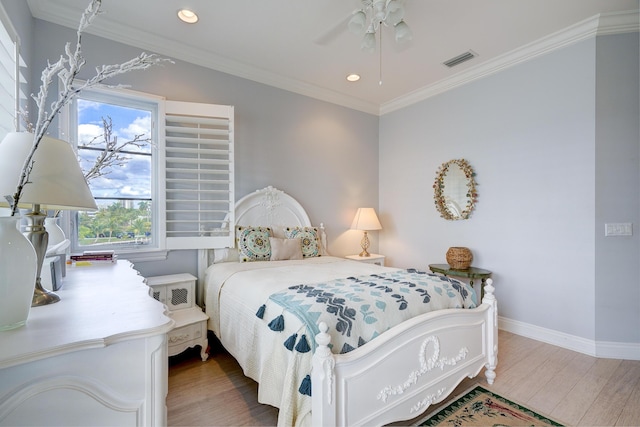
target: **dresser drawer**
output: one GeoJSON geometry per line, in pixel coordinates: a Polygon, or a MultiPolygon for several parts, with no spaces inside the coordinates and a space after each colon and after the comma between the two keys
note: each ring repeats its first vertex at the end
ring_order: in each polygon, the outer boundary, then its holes
{"type": "MultiPolygon", "coordinates": [[[[204,323],[196,323],[198,324],[193,324],[174,329],[168,333],[168,340],[170,349],[174,346],[182,347],[183,344],[202,338],[206,332],[203,329],[204,323]]],[[[174,355],[173,354],[170,350],[170,355],[174,355]]],[[[174,354],[176,354],[181,352],[181,350],[174,354]]]]}
{"type": "Polygon", "coordinates": [[[177,311],[171,314],[175,324],[174,328],[168,334],[168,353],[170,357],[178,354],[189,348],[197,345],[201,345],[201,356],[204,362],[208,357],[207,350],[208,345],[207,334],[207,324],[208,316],[197,307],[189,309],[177,311]]]}

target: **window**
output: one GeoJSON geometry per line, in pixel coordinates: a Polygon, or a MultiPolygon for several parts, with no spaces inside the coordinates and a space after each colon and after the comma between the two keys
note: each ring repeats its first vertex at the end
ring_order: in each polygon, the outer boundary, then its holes
{"type": "Polygon", "coordinates": [[[146,251],[162,249],[162,225],[157,206],[163,202],[157,189],[158,177],[163,174],[158,158],[159,141],[157,123],[161,99],[137,95],[123,91],[88,90],[83,92],[70,103],[70,119],[69,137],[76,145],[80,164],[99,209],[97,212],[76,212],[72,222],[73,248],[74,252],[111,249],[121,253],[146,251]]]}
{"type": "Polygon", "coordinates": [[[72,252],[81,252],[89,250],[114,250],[125,258],[158,259],[147,255],[151,252],[172,249],[201,249],[233,246],[234,204],[233,107],[216,105],[166,101],[159,97],[115,89],[85,90],[68,106],[64,122],[68,124],[67,137],[77,147],[79,160],[99,209],[95,212],[77,212],[71,217],[72,252]]]}

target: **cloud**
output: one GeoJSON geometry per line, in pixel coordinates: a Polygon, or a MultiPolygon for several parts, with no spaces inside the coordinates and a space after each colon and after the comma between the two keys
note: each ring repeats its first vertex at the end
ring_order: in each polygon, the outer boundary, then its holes
{"type": "MultiPolygon", "coordinates": [[[[112,118],[112,135],[117,138],[120,144],[133,140],[138,134],[148,139],[151,135],[152,123],[151,111],[135,108],[122,107],[117,105],[78,99],[78,145],[85,145],[97,138],[97,142],[101,143],[103,139],[103,119],[112,118]]],[[[122,165],[110,167],[102,172],[106,175],[94,179],[89,183],[95,197],[124,198],[138,197],[143,198],[151,198],[151,147],[147,143],[142,149],[132,145],[124,148],[128,151],[141,154],[122,153],[129,159],[122,165]]],[[[81,159],[81,166],[85,171],[92,167],[101,151],[81,150],[79,154],[81,159]]],[[[92,146],[99,148],[102,144],[92,146]]]]}
{"type": "Polygon", "coordinates": [[[80,124],[78,127],[78,145],[85,145],[92,141],[93,139],[102,135],[103,133],[103,129],[102,125],[90,124],[80,124]]]}

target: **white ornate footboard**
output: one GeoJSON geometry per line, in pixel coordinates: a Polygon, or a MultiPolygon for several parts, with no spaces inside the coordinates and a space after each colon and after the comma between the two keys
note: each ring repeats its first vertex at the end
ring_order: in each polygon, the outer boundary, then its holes
{"type": "Polygon", "coordinates": [[[497,307],[492,280],[488,279],[485,286],[485,295],[481,305],[475,309],[451,309],[428,313],[404,322],[386,332],[365,346],[343,355],[333,355],[328,347],[330,339],[326,324],[320,323],[320,332],[316,337],[317,346],[313,359],[312,384],[312,420],[314,426],[338,426],[381,425],[396,421],[412,419],[424,411],[429,406],[446,398],[465,377],[474,377],[486,366],[485,374],[489,384],[493,383],[497,361],[497,307]]]}

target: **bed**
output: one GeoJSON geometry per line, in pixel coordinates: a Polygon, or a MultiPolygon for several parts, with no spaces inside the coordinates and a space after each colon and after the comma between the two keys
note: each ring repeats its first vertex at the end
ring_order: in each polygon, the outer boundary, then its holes
{"type": "Polygon", "coordinates": [[[487,280],[483,302],[477,301],[475,292],[462,282],[417,270],[386,267],[330,256],[326,250],[326,237],[323,226],[313,227],[305,210],[294,198],[278,189],[268,187],[245,196],[236,203],[235,214],[239,247],[213,250],[204,277],[204,301],[209,320],[208,327],[240,365],[247,376],[258,382],[258,401],[279,408],[278,425],[348,426],[361,425],[380,425],[414,418],[450,394],[464,378],[477,376],[484,367],[488,383],[493,383],[497,361],[497,305],[491,280],[487,280]],[[285,247],[300,236],[302,257],[296,250],[293,256],[285,247]],[[265,239],[270,241],[271,254],[261,253],[265,239]],[[247,252],[246,241],[261,243],[247,252]],[[371,305],[363,300],[374,294],[371,305]]]}

